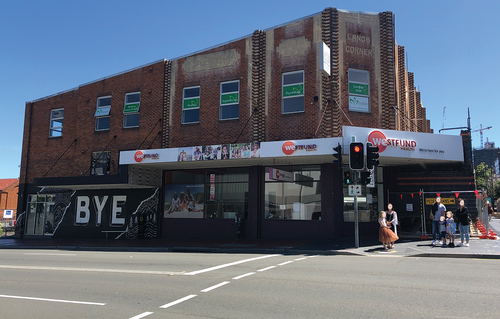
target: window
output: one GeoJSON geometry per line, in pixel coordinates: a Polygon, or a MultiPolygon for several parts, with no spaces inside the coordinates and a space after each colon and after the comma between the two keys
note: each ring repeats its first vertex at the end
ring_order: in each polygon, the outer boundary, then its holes
{"type": "Polygon", "coordinates": [[[220,92],[220,120],[233,119],[237,119],[239,116],[239,81],[233,81],[221,83],[220,92]]]}
{"type": "Polygon", "coordinates": [[[182,123],[182,124],[195,123],[199,123],[200,94],[200,87],[198,86],[196,87],[183,88],[182,123]]]}
{"type": "Polygon", "coordinates": [[[369,93],[369,71],[353,69],[348,69],[349,85],[349,111],[361,112],[368,113],[370,112],[369,93]]]}
{"type": "Polygon", "coordinates": [[[105,151],[103,152],[93,152],[92,154],[91,171],[91,175],[105,175],[109,174],[110,170],[110,166],[111,152],[109,151],[105,151]]]}
{"type": "Polygon", "coordinates": [[[277,167],[281,170],[291,172],[293,176],[293,182],[272,180],[266,172],[265,195],[265,218],[268,220],[310,220],[317,221],[321,220],[321,170],[320,166],[304,166],[300,167],[277,167]]]}
{"type": "Polygon", "coordinates": [[[54,109],[56,110],[51,110],[50,125],[49,137],[58,137],[62,136],[63,125],[64,113],[64,109],[54,109]]]}
{"type": "Polygon", "coordinates": [[[284,73],[282,76],[282,114],[291,113],[304,112],[304,71],[298,71],[294,72],[284,73]]]}
{"type": "Polygon", "coordinates": [[[140,92],[136,92],[134,93],[129,93],[125,95],[124,118],[124,128],[139,127],[139,118],[140,96],[140,92]]]}
{"type": "Polygon", "coordinates": [[[97,106],[95,114],[96,120],[95,129],[96,131],[109,130],[110,126],[110,116],[111,100],[111,96],[106,96],[104,97],[99,97],[97,100],[97,106]]]}

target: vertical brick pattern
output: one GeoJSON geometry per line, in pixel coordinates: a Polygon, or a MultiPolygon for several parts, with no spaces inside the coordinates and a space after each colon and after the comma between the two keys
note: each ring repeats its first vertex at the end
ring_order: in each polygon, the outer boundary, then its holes
{"type": "Polygon", "coordinates": [[[252,128],[251,138],[252,142],[261,142],[265,141],[266,128],[265,113],[266,81],[265,83],[266,73],[266,32],[258,30],[253,33],[252,40],[252,78],[251,99],[252,107],[251,111],[252,117],[251,130],[252,128]]]}
{"type": "Polygon", "coordinates": [[[415,100],[416,93],[416,89],[414,85],[414,74],[410,72],[407,72],[408,84],[406,88],[408,92],[408,113],[409,131],[416,132],[417,132],[417,122],[418,122],[416,114],[416,98],[415,100]]]}
{"type": "Polygon", "coordinates": [[[396,113],[394,109],[396,105],[396,99],[395,82],[396,78],[395,73],[395,52],[394,19],[392,12],[383,12],[379,14],[380,20],[380,33],[381,75],[380,84],[381,82],[382,106],[382,129],[396,129],[396,113]]]}
{"type": "Polygon", "coordinates": [[[397,70],[398,96],[398,104],[397,102],[398,111],[399,129],[403,131],[409,131],[408,122],[408,109],[406,96],[407,82],[407,74],[405,64],[405,48],[402,46],[398,46],[397,49],[398,66],[397,70]]]}
{"type": "Polygon", "coordinates": [[[167,60],[164,66],[164,80],[163,103],[163,107],[162,130],[163,130],[161,148],[169,148],[170,134],[170,117],[171,105],[170,101],[171,83],[171,74],[172,62],[167,60]]]}

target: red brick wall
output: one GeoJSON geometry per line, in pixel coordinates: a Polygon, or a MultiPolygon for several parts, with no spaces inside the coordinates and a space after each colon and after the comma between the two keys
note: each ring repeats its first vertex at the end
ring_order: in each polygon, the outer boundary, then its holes
{"type": "MultiPolygon", "coordinates": [[[[0,194],[0,219],[4,218],[3,217],[3,211],[6,210],[14,210],[14,214],[17,209],[17,202],[19,186],[19,180],[17,180],[17,181],[13,183],[5,188],[4,188],[0,194]]],[[[15,213],[14,215],[13,218],[15,218],[15,213]]]]}
{"type": "MultiPolygon", "coordinates": [[[[21,183],[32,183],[34,178],[49,177],[78,176],[82,174],[89,175],[92,152],[103,151],[109,143],[107,150],[111,151],[111,174],[117,174],[119,158],[119,151],[124,150],[137,149],[146,136],[151,132],[148,138],[140,148],[146,148],[153,140],[161,129],[160,123],[151,131],[162,115],[164,61],[156,63],[118,75],[100,80],[80,87],[74,90],[26,104],[25,130],[23,141],[23,149],[21,171],[21,183]],[[139,128],[123,129],[123,113],[125,93],[141,92],[139,128]],[[111,118],[109,131],[95,132],[95,112],[98,97],[112,95],[111,106],[111,118]],[[64,120],[62,137],[49,138],[50,111],[58,108],[64,108],[64,120]],[[116,139],[112,140],[116,134],[116,139]]],[[[151,148],[159,148],[161,143],[161,137],[157,137],[151,148]]]]}

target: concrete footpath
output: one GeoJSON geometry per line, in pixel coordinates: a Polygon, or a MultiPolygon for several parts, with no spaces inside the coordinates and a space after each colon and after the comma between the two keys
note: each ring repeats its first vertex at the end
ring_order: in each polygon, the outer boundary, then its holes
{"type": "MultiPolygon", "coordinates": [[[[132,240],[123,239],[79,240],[42,238],[29,238],[17,239],[10,237],[0,237],[0,249],[48,249],[71,250],[108,251],[174,252],[234,253],[263,254],[273,253],[286,254],[352,255],[365,256],[431,257],[500,259],[500,239],[480,239],[476,236],[470,237],[470,247],[437,247],[431,245],[432,239],[424,240],[420,239],[420,235],[403,233],[392,250],[384,250],[377,237],[360,237],[359,248],[355,248],[354,238],[331,240],[181,240],[148,239],[132,240]]],[[[496,234],[500,228],[500,219],[494,217],[491,222],[490,227],[496,234]]],[[[461,241],[459,235],[455,240],[455,245],[461,241]]]]}

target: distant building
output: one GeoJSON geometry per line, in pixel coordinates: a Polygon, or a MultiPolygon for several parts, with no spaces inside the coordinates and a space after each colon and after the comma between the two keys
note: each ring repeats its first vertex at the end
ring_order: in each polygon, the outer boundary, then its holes
{"type": "Polygon", "coordinates": [[[494,142],[488,142],[485,144],[485,148],[481,149],[473,149],[474,167],[477,169],[478,164],[485,163],[488,167],[488,168],[492,170],[495,175],[500,175],[500,169],[499,165],[500,161],[500,148],[494,148],[494,142]]]}
{"type": "Polygon", "coordinates": [[[0,221],[11,221],[15,220],[17,212],[17,207],[19,184],[19,179],[0,179],[0,221]]]}

